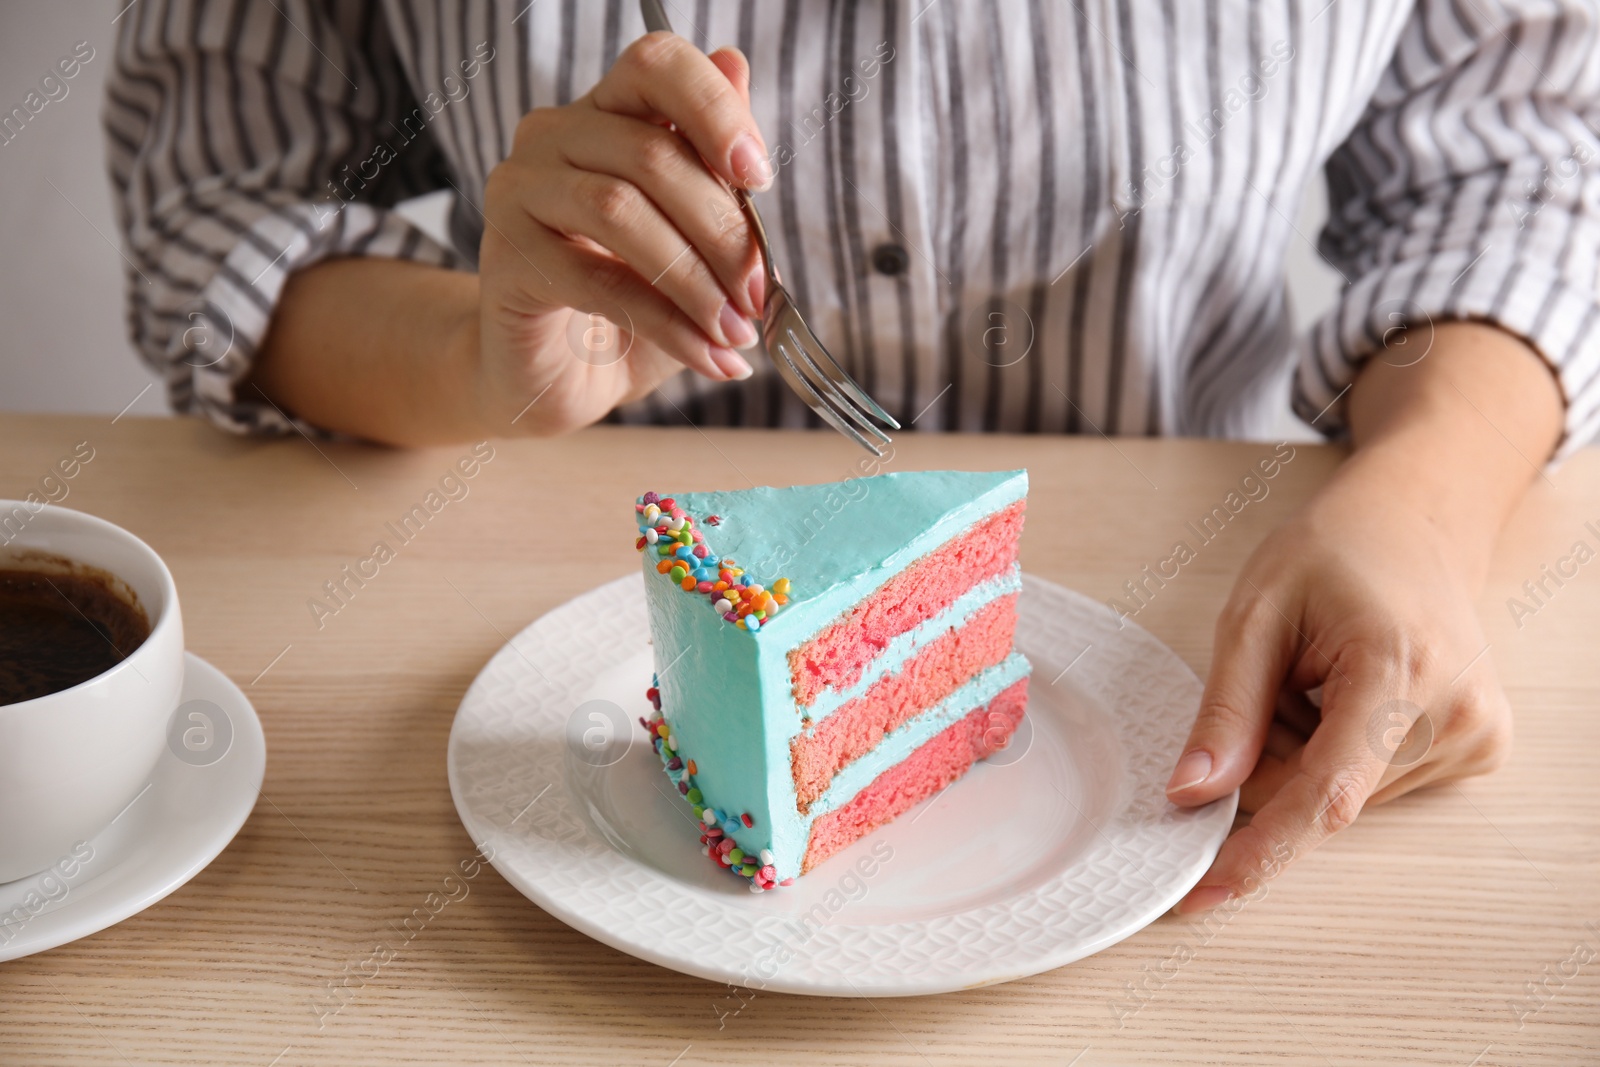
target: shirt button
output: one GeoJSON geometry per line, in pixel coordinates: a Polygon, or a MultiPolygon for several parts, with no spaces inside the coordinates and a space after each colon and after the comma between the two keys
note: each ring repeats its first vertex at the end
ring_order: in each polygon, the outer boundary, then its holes
{"type": "Polygon", "coordinates": [[[884,243],[874,248],[871,253],[871,262],[874,270],[883,275],[890,276],[897,276],[904,273],[909,268],[909,256],[905,248],[898,244],[884,243]]]}

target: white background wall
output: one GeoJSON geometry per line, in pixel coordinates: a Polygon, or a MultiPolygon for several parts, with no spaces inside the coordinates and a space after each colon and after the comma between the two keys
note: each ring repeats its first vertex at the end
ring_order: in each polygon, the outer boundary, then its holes
{"type": "MultiPolygon", "coordinates": [[[[154,381],[126,343],[123,307],[123,273],[99,133],[100,96],[110,59],[118,3],[8,1],[0,4],[0,112],[9,113],[78,41],[88,41],[96,53],[69,85],[67,97],[46,105],[12,142],[0,145],[0,408],[9,410],[118,412],[154,381]]],[[[143,414],[167,410],[159,383],[142,395],[132,410],[143,414]]]]}
{"type": "MultiPolygon", "coordinates": [[[[124,262],[120,256],[99,132],[100,94],[110,64],[116,17],[127,0],[0,0],[0,112],[9,112],[78,41],[88,41],[96,55],[70,83],[67,97],[48,104],[13,141],[0,145],[0,410],[117,413],[132,402],[131,413],[159,413],[168,410],[162,389],[134,355],[124,329],[124,262]]],[[[1329,305],[1339,280],[1320,260],[1308,241],[1295,240],[1289,252],[1289,280],[1298,324],[1303,326],[1329,305]]],[[[1324,211],[1324,193],[1317,182],[1297,223],[1301,234],[1314,240],[1324,211]]],[[[1285,432],[1295,424],[1285,411],[1285,432]]]]}

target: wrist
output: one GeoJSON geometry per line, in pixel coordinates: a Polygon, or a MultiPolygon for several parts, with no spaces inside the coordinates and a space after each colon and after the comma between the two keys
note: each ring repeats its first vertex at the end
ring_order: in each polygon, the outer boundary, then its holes
{"type": "Polygon", "coordinates": [[[446,380],[455,386],[450,391],[451,421],[462,439],[482,440],[491,437],[505,436],[505,431],[489,429],[488,401],[491,391],[484,379],[484,363],[481,342],[482,333],[476,301],[470,307],[453,308],[445,324],[445,335],[441,346],[447,368],[446,380]]]}
{"type": "Polygon", "coordinates": [[[1433,535],[1446,559],[1476,586],[1481,583],[1498,531],[1552,452],[1563,424],[1561,394],[1549,369],[1528,345],[1493,326],[1465,322],[1428,326],[1421,357],[1410,354],[1417,344],[1407,343],[1404,362],[1377,355],[1363,366],[1351,390],[1350,417],[1356,451],[1328,487],[1336,496],[1365,511],[1387,512],[1418,536],[1433,535]]]}
{"type": "Polygon", "coordinates": [[[1419,424],[1418,431],[1389,435],[1361,447],[1344,463],[1308,507],[1313,517],[1325,509],[1334,514],[1359,514],[1394,537],[1416,539],[1432,544],[1441,560],[1472,590],[1482,586],[1503,519],[1521,493],[1524,483],[1489,484],[1440,444],[1445,438],[1429,436],[1419,424]]]}

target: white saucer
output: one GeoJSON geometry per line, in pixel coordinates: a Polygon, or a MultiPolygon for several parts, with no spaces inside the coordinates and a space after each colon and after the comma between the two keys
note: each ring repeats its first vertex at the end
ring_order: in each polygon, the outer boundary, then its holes
{"type": "Polygon", "coordinates": [[[700,854],[693,815],[671,789],[639,725],[652,668],[641,578],[630,575],[589,592],[535,621],[492,657],[463,698],[449,739],[448,768],[454,804],[473,839],[514,887],[561,920],[604,943],[669,968],[740,987],[822,995],[890,996],[934,993],[1004,982],[1064,965],[1126,938],[1171,908],[1203,875],[1231,826],[1237,795],[1185,812],[1166,801],[1163,788],[1191,725],[1203,687],[1186,665],[1152,635],[1091,599],[1025,575],[1016,641],[1034,665],[1027,717],[1013,742],[950,788],[780,890],[755,895],[700,854]]]}
{"type": "Polygon", "coordinates": [[[205,868],[228,844],[251,813],[263,780],[266,752],[262,727],[248,699],[225,675],[192,653],[185,653],[185,681],[169,740],[148,786],[104,830],[63,857],[55,869],[0,885],[0,961],[22,957],[82,938],[128,918],[167,896],[205,868]]]}

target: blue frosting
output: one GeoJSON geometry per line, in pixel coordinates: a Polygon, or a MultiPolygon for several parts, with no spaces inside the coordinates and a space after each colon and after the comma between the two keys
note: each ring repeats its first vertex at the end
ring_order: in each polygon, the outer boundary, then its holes
{"type": "MultiPolygon", "coordinates": [[[[1026,496],[1027,472],[900,472],[833,484],[669,495],[692,518],[714,556],[734,559],[750,579],[768,587],[779,577],[790,578],[790,602],[754,633],[729,623],[714,610],[707,596],[684,591],[654,568],[661,557],[650,550],[641,554],[662,706],[684,758],[696,760],[695,783],[708,802],[727,814],[750,813],[753,825],[730,834],[746,854],[771,849],[779,880],[798,875],[814,817],[841,804],[924,741],[1025,674],[1028,664],[1019,654],[979,675],[941,705],[897,729],[872,752],[841,771],[807,816],[797,811],[788,747],[805,722],[790,689],[788,651],[837,619],[907,566],[985,517],[1026,496]],[[719,526],[704,522],[715,513],[719,526]]],[[[974,588],[935,618],[896,638],[848,692],[823,694],[807,713],[819,719],[905,661],[925,641],[962,621],[988,601],[1020,587],[1015,570],[974,588]]]]}

